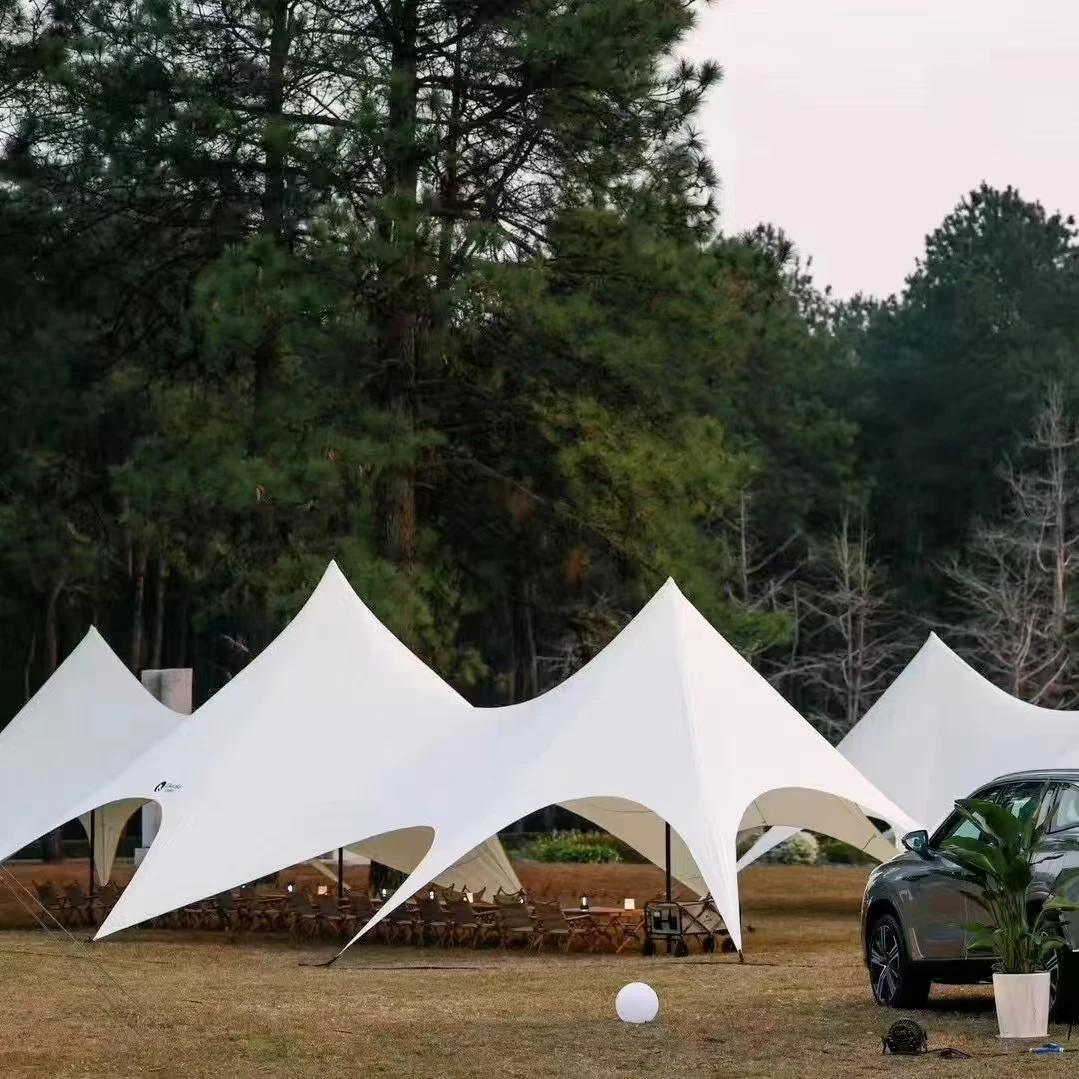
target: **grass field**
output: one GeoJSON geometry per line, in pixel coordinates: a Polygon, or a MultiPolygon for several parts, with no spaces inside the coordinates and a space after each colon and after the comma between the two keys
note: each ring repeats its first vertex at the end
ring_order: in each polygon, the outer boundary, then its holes
{"type": "MultiPolygon", "coordinates": [[[[769,868],[752,869],[742,879],[748,934],[744,966],[728,956],[646,960],[634,955],[527,955],[360,945],[329,970],[307,965],[328,957],[332,948],[296,948],[283,941],[260,939],[226,945],[218,935],[134,932],[87,948],[53,942],[39,932],[16,929],[0,935],[0,1076],[99,1079],[148,1075],[193,1079],[340,1076],[577,1079],[637,1077],[760,1077],[828,1079],[882,1074],[1004,1077],[1074,1071],[1071,1059],[1032,1058],[1021,1048],[998,1043],[989,989],[935,989],[931,1008],[919,1015],[934,1047],[953,1046],[975,1055],[969,1060],[881,1058],[880,1035],[896,1016],[872,1005],[858,950],[857,911],[865,870],[769,868]],[[645,1028],[624,1027],[614,1018],[613,997],[622,984],[635,979],[650,981],[661,997],[660,1019],[645,1028]]],[[[568,900],[577,894],[653,896],[662,882],[650,867],[525,866],[520,874],[530,888],[568,900]]]]}

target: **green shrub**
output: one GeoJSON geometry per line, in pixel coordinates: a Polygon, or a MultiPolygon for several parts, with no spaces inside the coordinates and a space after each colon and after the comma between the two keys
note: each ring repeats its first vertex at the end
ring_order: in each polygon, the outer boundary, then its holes
{"type": "Polygon", "coordinates": [[[819,862],[837,865],[864,865],[875,864],[875,860],[863,852],[852,846],[834,838],[822,836],[818,836],[819,862]]]}
{"type": "Polygon", "coordinates": [[[517,854],[521,859],[541,862],[618,863],[622,861],[622,854],[605,836],[571,831],[537,836],[519,848],[517,854]]]}
{"type": "Polygon", "coordinates": [[[774,863],[786,865],[813,865],[817,863],[819,855],[819,845],[817,839],[811,834],[807,832],[799,832],[773,850],[768,856],[768,860],[774,863]]]}

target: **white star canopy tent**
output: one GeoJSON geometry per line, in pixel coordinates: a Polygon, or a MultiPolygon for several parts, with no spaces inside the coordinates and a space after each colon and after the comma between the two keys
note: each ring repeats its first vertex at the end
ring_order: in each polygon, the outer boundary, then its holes
{"type": "MultiPolygon", "coordinates": [[[[919,827],[932,831],[950,814],[955,801],[1001,775],[1021,770],[1059,767],[1079,763],[1079,712],[1054,711],[1025,703],[987,681],[933,633],[914,658],[837,748],[856,768],[909,814],[919,827]]],[[[792,835],[795,829],[787,828],[766,832],[739,862],[740,870],[792,835]]]]}
{"type": "Polygon", "coordinates": [[[309,618],[319,630],[274,642],[243,700],[234,695],[212,753],[189,737],[171,739],[173,758],[161,776],[180,787],[162,798],[162,829],[135,879],[98,933],[100,937],[334,847],[349,845],[361,837],[425,828],[430,848],[380,916],[515,820],[548,804],[565,804],[602,823],[654,861],[662,861],[663,821],[676,833],[687,877],[697,873],[741,947],[734,842],[742,827],[793,822],[855,839],[868,850],[885,843],[859,806],[878,816],[906,821],[905,816],[793,710],[668,582],[606,650],[564,684],[532,702],[500,709],[449,708],[441,681],[429,670],[402,696],[399,680],[384,678],[387,668],[418,662],[400,647],[377,657],[356,652],[341,603],[308,604],[296,621],[309,618]],[[385,690],[366,685],[381,705],[384,726],[424,733],[382,752],[385,731],[367,729],[358,737],[349,721],[348,695],[378,675],[385,690]],[[305,715],[304,737],[281,745],[287,715],[305,715]],[[220,843],[220,822],[228,820],[232,846],[220,843]],[[355,767],[372,755],[378,768],[355,767]],[[318,755],[304,751],[309,742],[321,748],[318,755]]]}
{"type": "MultiPolygon", "coordinates": [[[[185,899],[201,899],[340,847],[408,873],[421,858],[430,842],[422,828],[385,835],[386,828],[367,827],[362,811],[377,775],[398,779],[381,797],[411,798],[407,764],[420,744],[447,740],[477,755],[483,748],[468,741],[472,707],[393,636],[360,601],[336,565],[331,565],[304,608],[266,650],[173,732],[113,774],[108,783],[66,804],[67,820],[115,804],[155,802],[161,809],[160,829],[128,891],[139,892],[139,881],[154,879],[162,862],[172,862],[180,836],[203,835],[199,869],[186,873],[185,899]]],[[[498,840],[488,838],[449,863],[439,882],[475,890],[518,890],[520,883],[498,840]]],[[[454,797],[468,801],[470,789],[457,786],[454,797]]]]}
{"type": "Polygon", "coordinates": [[[107,882],[125,824],[146,799],[122,799],[101,807],[89,800],[136,757],[178,728],[183,718],[157,701],[131,674],[96,631],[92,628],[43,686],[0,733],[0,861],[78,815],[90,834],[89,810],[94,809],[94,868],[99,883],[107,882]],[[66,812],[73,803],[85,803],[86,812],[66,812]]]}

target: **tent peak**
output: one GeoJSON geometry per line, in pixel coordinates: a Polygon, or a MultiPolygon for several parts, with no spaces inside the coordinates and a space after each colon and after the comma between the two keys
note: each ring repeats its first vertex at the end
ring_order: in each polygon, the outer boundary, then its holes
{"type": "Polygon", "coordinates": [[[335,559],[331,559],[328,564],[320,580],[320,583],[326,582],[330,580],[338,579],[347,582],[347,578],[335,559]]]}
{"type": "Polygon", "coordinates": [[[673,577],[668,576],[664,583],[656,592],[654,598],[662,596],[669,596],[677,598],[687,602],[686,598],[673,577]]]}
{"type": "Polygon", "coordinates": [[[341,597],[347,602],[358,604],[365,612],[367,608],[336,561],[331,559],[321,577],[305,603],[304,608],[313,603],[318,604],[327,600],[331,597],[341,597]]]}

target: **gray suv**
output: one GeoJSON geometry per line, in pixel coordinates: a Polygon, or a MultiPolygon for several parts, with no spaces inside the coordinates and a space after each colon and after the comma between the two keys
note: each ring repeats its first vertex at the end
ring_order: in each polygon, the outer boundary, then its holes
{"type": "MultiPolygon", "coordinates": [[[[920,830],[903,837],[905,852],[876,868],[869,877],[862,903],[862,939],[874,997],[882,1005],[907,1008],[924,1006],[932,983],[971,984],[991,979],[992,958],[969,955],[969,936],[963,926],[985,915],[965,894],[966,883],[961,870],[940,851],[942,842],[952,836],[977,836],[976,826],[955,812],[931,836],[920,830]]],[[[997,802],[1017,816],[1035,814],[1049,825],[1036,859],[1034,881],[1028,901],[1034,911],[1049,898],[1060,871],[1079,865],[1079,771],[1041,771],[1006,775],[979,789],[971,797],[997,802]]],[[[1054,996],[1059,1003],[1076,988],[1073,956],[1069,953],[1054,973],[1054,996]]],[[[1079,949],[1079,925],[1068,919],[1069,943],[1073,953],[1079,949]]]]}

